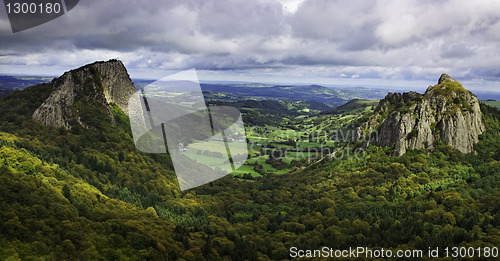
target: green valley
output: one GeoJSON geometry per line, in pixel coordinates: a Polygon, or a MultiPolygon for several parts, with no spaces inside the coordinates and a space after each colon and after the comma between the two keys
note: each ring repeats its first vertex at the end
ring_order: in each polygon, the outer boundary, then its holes
{"type": "MultiPolygon", "coordinates": [[[[94,69],[108,64],[98,63],[82,67],[52,81],[12,92],[0,100],[0,260],[275,260],[290,259],[290,248],[307,249],[363,247],[396,250],[440,248],[440,259],[445,259],[443,248],[456,246],[495,253],[500,245],[500,109],[478,103],[484,128],[470,153],[463,153],[445,140],[436,138],[431,148],[408,149],[402,156],[395,156],[395,145],[383,145],[360,138],[357,131],[373,120],[374,131],[379,131],[389,114],[412,121],[415,102],[404,95],[389,94],[383,101],[355,99],[342,105],[306,99],[289,99],[282,97],[284,86],[274,90],[266,97],[264,92],[244,98],[239,96],[249,90],[244,86],[232,96],[212,88],[207,99],[210,106],[228,105],[240,109],[244,121],[250,157],[244,165],[230,175],[187,191],[180,191],[170,155],[142,153],[135,147],[128,116],[120,106],[119,94],[111,104],[105,99],[106,81],[127,82],[131,79],[110,79],[94,69]],[[60,127],[45,124],[52,116],[39,109],[42,104],[49,105],[51,95],[61,90],[61,86],[73,86],[75,103],[66,103],[68,114],[61,114],[60,127]],[[37,109],[42,120],[32,119],[37,109]],[[79,82],[72,75],[80,75],[79,82]]],[[[191,143],[189,154],[201,161],[225,151],[207,151],[191,143]]],[[[110,67],[125,75],[117,61],[110,61],[110,67]]],[[[453,106],[461,106],[467,101],[450,99],[453,106]]],[[[299,87],[306,92],[316,93],[317,87],[299,87]]],[[[409,133],[401,142],[412,141],[409,133]]],[[[441,130],[437,122],[432,131],[441,130]]]]}

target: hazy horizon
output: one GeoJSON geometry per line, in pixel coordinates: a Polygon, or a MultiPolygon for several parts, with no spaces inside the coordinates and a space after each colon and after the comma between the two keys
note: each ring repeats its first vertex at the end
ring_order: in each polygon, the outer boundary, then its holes
{"type": "MultiPolygon", "coordinates": [[[[401,93],[410,91],[414,91],[420,93],[424,93],[428,87],[428,85],[433,85],[437,83],[431,83],[427,85],[423,85],[417,86],[415,81],[413,82],[414,86],[398,86],[376,85],[339,85],[329,84],[307,83],[298,83],[276,82],[262,82],[217,80],[208,80],[200,78],[200,84],[209,84],[246,85],[259,84],[273,86],[307,86],[316,85],[329,88],[349,89],[350,88],[365,88],[371,90],[383,90],[389,92],[397,92],[401,93]]],[[[500,89],[489,90],[482,88],[476,88],[465,85],[464,87],[474,93],[479,99],[484,100],[491,99],[500,100],[500,89]]],[[[0,76],[25,77],[42,77],[51,79],[61,76],[47,75],[33,75],[25,74],[9,75],[0,73],[0,76]]],[[[131,76],[131,80],[135,83],[143,81],[146,82],[152,82],[159,79],[153,79],[135,78],[131,76]]],[[[417,83],[425,83],[423,80],[417,83]]]]}

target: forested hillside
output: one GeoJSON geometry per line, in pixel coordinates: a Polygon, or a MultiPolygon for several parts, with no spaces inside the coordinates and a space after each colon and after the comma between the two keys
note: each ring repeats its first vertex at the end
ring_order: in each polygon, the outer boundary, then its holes
{"type": "Polygon", "coordinates": [[[369,146],[364,158],[326,158],[283,175],[268,174],[255,181],[244,181],[229,176],[206,185],[180,193],[169,155],[144,154],[135,149],[127,117],[117,105],[110,104],[114,120],[104,117],[91,108],[80,107],[94,113],[88,129],[75,125],[70,129],[50,127],[33,120],[31,115],[51,93],[52,84],[46,83],[11,93],[0,100],[0,260],[194,260],[277,260],[290,258],[290,248],[319,249],[323,246],[344,249],[357,246],[392,249],[423,249],[452,246],[493,247],[500,245],[500,110],[481,104],[485,130],[475,147],[476,153],[465,154],[447,145],[437,142],[434,150],[411,150],[401,157],[393,157],[394,147],[369,146]]]}

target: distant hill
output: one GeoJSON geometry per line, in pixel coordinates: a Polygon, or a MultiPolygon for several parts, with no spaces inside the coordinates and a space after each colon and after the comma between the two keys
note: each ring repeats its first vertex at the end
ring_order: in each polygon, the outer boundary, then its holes
{"type": "Polygon", "coordinates": [[[13,91],[23,89],[29,86],[31,86],[46,82],[50,82],[53,78],[52,77],[34,76],[0,76],[0,97],[2,97],[13,91]]]}
{"type": "Polygon", "coordinates": [[[203,91],[217,93],[222,93],[247,99],[249,98],[258,99],[274,99],[279,100],[286,99],[292,101],[314,101],[323,103],[332,106],[340,106],[353,99],[365,99],[370,100],[383,98],[387,91],[378,89],[372,89],[359,87],[353,88],[333,88],[314,85],[300,86],[263,85],[261,84],[201,84],[203,91]]]}
{"type": "Polygon", "coordinates": [[[292,118],[301,115],[314,115],[327,110],[331,110],[331,106],[315,101],[299,101],[277,100],[256,100],[252,99],[233,101],[226,101],[226,96],[223,100],[215,100],[209,101],[209,104],[214,105],[223,105],[238,108],[242,113],[242,117],[245,124],[252,126],[262,126],[266,125],[279,126],[283,125],[283,118],[292,117],[292,118]]]}
{"type": "Polygon", "coordinates": [[[343,105],[334,108],[329,111],[328,113],[335,114],[352,113],[356,111],[357,110],[364,110],[364,108],[368,106],[372,106],[376,107],[377,106],[379,101],[377,100],[371,100],[355,99],[350,101],[343,105]]]}
{"type": "Polygon", "coordinates": [[[493,107],[500,108],[500,101],[498,100],[480,100],[480,102],[489,106],[493,107]]]}

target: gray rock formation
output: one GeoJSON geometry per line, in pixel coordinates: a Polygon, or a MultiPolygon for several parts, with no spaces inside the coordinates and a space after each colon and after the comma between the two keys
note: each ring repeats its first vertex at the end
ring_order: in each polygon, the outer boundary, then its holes
{"type": "Polygon", "coordinates": [[[80,109],[83,107],[78,107],[76,103],[84,104],[90,106],[95,106],[101,110],[113,120],[112,114],[109,104],[115,102],[126,114],[128,106],[128,99],[136,90],[122,62],[117,60],[112,60],[105,62],[96,62],[65,73],[60,77],[51,82],[54,86],[54,90],[44,103],[34,111],[32,118],[50,126],[71,128],[70,120],[74,120],[84,127],[88,127],[82,119],[80,109]]]}
{"type": "Polygon", "coordinates": [[[409,149],[432,149],[436,141],[440,140],[464,153],[469,153],[473,151],[474,144],[478,142],[478,137],[485,129],[482,120],[482,115],[477,97],[467,90],[457,81],[444,73],[440,78],[437,85],[429,87],[424,95],[412,92],[402,94],[396,93],[390,93],[381,101],[371,118],[360,125],[358,132],[366,132],[372,130],[378,130],[378,136],[374,135],[375,139],[368,141],[383,146],[395,146],[394,154],[398,156],[403,155],[409,149]]]}

